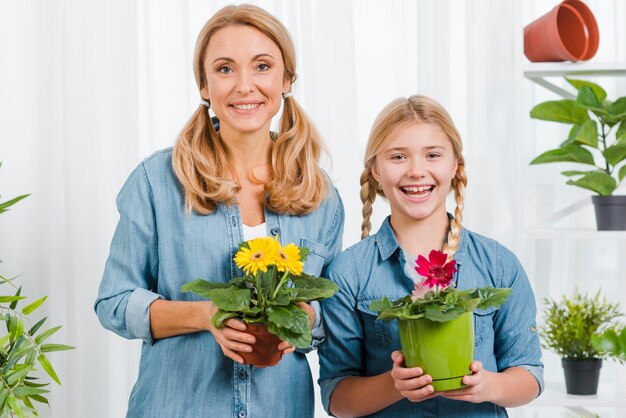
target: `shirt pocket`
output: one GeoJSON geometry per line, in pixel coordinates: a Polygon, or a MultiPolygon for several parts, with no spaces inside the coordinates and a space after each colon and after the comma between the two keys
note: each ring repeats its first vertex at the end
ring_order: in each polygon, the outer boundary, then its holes
{"type": "Polygon", "coordinates": [[[392,344],[394,335],[392,330],[390,322],[378,319],[378,312],[374,311],[369,308],[370,303],[379,298],[372,298],[370,299],[359,300],[357,303],[357,309],[363,321],[364,341],[375,341],[378,346],[386,347],[392,344]]]}
{"type": "Polygon", "coordinates": [[[489,344],[493,345],[494,337],[494,315],[500,307],[491,307],[484,309],[474,309],[473,314],[474,314],[475,348],[483,344],[489,344]]]}
{"type": "Polygon", "coordinates": [[[329,251],[327,247],[316,242],[303,238],[300,241],[300,247],[307,247],[309,250],[308,258],[304,263],[303,272],[312,276],[319,276],[325,264],[329,251]]]}

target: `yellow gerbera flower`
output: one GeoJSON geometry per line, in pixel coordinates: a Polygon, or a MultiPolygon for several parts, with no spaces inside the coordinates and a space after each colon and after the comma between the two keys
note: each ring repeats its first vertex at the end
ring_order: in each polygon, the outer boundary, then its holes
{"type": "Polygon", "coordinates": [[[291,243],[282,248],[279,247],[277,250],[276,265],[279,271],[285,271],[286,268],[289,271],[294,275],[301,275],[303,268],[303,262],[301,261],[301,257],[299,248],[292,243],[291,243]]]}
{"type": "Polygon", "coordinates": [[[268,265],[272,264],[276,258],[276,248],[271,239],[263,238],[258,238],[247,241],[248,247],[249,248],[243,247],[236,253],[234,260],[237,266],[243,269],[246,274],[255,274],[259,270],[266,272],[268,265]]]}

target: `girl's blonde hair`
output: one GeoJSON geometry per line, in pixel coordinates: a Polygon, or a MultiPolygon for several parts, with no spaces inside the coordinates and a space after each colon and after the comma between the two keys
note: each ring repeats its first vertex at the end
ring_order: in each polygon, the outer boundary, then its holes
{"type": "MultiPolygon", "coordinates": [[[[278,134],[273,142],[270,158],[271,164],[270,173],[265,183],[265,191],[268,196],[265,206],[276,213],[307,214],[316,209],[326,195],[327,186],[325,177],[319,165],[320,152],[325,148],[317,131],[293,97],[284,98],[278,134]]],[[[242,187],[228,176],[229,168],[227,151],[219,135],[214,128],[206,108],[201,103],[180,133],[173,152],[173,168],[184,189],[186,210],[208,215],[214,211],[219,203],[236,204],[236,194],[242,187]]],[[[204,70],[204,61],[209,40],[219,30],[225,27],[239,25],[250,26],[270,38],[280,49],[284,61],[285,77],[292,83],[296,80],[294,47],[287,29],[273,16],[261,8],[251,5],[225,6],[210,18],[198,36],[194,57],[194,72],[198,88],[201,92],[207,82],[204,70]]]]}
{"type": "Polygon", "coordinates": [[[360,178],[361,189],[360,196],[363,203],[362,216],[362,239],[368,236],[371,229],[371,216],[375,199],[377,194],[385,197],[383,190],[372,174],[372,167],[378,154],[390,139],[392,132],[400,126],[418,123],[425,123],[437,126],[445,133],[451,142],[458,166],[455,176],[452,180],[451,186],[454,191],[456,206],[444,250],[444,252],[451,258],[457,250],[460,239],[462,216],[464,205],[465,189],[467,182],[464,159],[462,155],[462,144],[460,136],[451,118],[445,109],[437,102],[431,98],[419,95],[414,95],[407,98],[399,98],[393,101],[384,108],[375,120],[369,138],[365,154],[364,169],[360,178]]]}

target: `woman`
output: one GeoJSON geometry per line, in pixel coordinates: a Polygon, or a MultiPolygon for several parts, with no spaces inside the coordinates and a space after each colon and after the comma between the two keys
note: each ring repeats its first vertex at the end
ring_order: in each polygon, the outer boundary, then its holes
{"type": "MultiPolygon", "coordinates": [[[[202,102],[184,128],[173,150],[162,150],[143,161],[131,175],[118,196],[119,219],[95,307],[102,325],[126,338],[140,338],[144,341],[138,379],[130,398],[127,417],[302,417],[313,416],[313,393],[310,370],[303,352],[285,356],[275,368],[253,368],[244,364],[239,352],[250,351],[255,337],[243,332],[244,324],[232,318],[221,331],[210,323],[216,308],[211,301],[194,300],[192,293],[180,293],[180,285],[197,278],[227,281],[242,274],[231,260],[241,241],[272,234],[285,243],[293,242],[311,250],[303,271],[317,276],[340,249],[344,215],[339,195],[318,165],[322,142],[311,123],[291,95],[291,87],[296,78],[294,48],[286,28],[270,14],[257,7],[246,5],[221,8],[205,25],[198,37],[194,59],[194,70],[202,102]],[[270,133],[270,123],[283,103],[283,110],[278,134],[270,133]],[[218,131],[212,124],[209,109],[219,120],[218,131]]],[[[311,317],[314,338],[321,335],[319,308],[302,305],[311,317]]],[[[287,355],[295,350],[284,342],[278,347],[287,355]]]]}
{"type": "Polygon", "coordinates": [[[506,408],[525,404],[537,397],[544,383],[539,340],[536,332],[534,295],[523,269],[516,257],[498,242],[465,229],[461,224],[467,180],[460,136],[447,112],[435,101],[422,95],[394,100],[383,110],[374,123],[366,149],[365,166],[361,176],[361,199],[363,203],[362,241],[337,256],[329,267],[328,275],[341,288],[334,297],[322,302],[328,340],[320,348],[320,384],[324,407],[335,416],[404,417],[408,416],[483,417],[506,417],[506,408]],[[458,268],[452,282],[461,289],[478,288],[486,286],[512,288],[511,296],[499,309],[474,310],[475,330],[475,360],[470,367],[473,375],[463,377],[465,388],[435,394],[430,377],[420,367],[404,368],[396,321],[385,323],[368,307],[372,301],[385,296],[395,300],[422,289],[421,278],[416,275],[414,260],[420,255],[428,255],[432,249],[441,250],[456,261],[458,268]],[[377,194],[387,198],[392,212],[374,236],[368,238],[373,204],[377,194]],[[453,216],[446,211],[446,197],[453,189],[456,205],[453,216]]]}

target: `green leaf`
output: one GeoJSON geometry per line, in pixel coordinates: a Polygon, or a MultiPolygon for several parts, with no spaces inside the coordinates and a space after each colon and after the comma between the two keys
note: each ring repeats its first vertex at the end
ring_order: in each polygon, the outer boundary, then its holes
{"type": "Polygon", "coordinates": [[[192,292],[198,295],[207,298],[211,298],[210,294],[212,290],[219,289],[223,289],[232,286],[228,283],[214,283],[206,281],[201,279],[197,279],[197,280],[187,283],[180,287],[180,291],[184,293],[187,292],[192,292]]]}
{"type": "Polygon", "coordinates": [[[44,404],[49,405],[48,399],[43,396],[39,395],[31,395],[30,398],[40,403],[44,404]]]}
{"type": "Polygon", "coordinates": [[[42,353],[71,350],[75,349],[75,347],[67,345],[59,344],[45,344],[41,345],[40,350],[42,353]]]}
{"type": "Polygon", "coordinates": [[[576,102],[580,105],[591,110],[602,110],[602,101],[598,99],[593,90],[588,86],[581,86],[578,92],[578,96],[577,97],[576,102]]]}
{"type": "Polygon", "coordinates": [[[338,286],[329,279],[310,276],[304,274],[298,277],[292,277],[292,282],[294,287],[289,289],[292,293],[293,300],[297,302],[302,301],[322,300],[332,296],[338,291],[338,286]]]}
{"type": "Polygon", "coordinates": [[[618,177],[621,182],[626,176],[626,165],[624,165],[620,168],[619,172],[618,177]]]}
{"type": "Polygon", "coordinates": [[[373,310],[374,311],[381,312],[387,309],[388,309],[392,308],[392,304],[390,300],[386,297],[374,301],[369,304],[369,309],[373,310]]]}
{"type": "Polygon", "coordinates": [[[237,317],[240,315],[236,312],[231,312],[225,311],[221,309],[218,309],[214,315],[212,319],[212,321],[213,325],[219,329],[223,327],[224,322],[228,319],[237,317]]]}
{"type": "MultiPolygon", "coordinates": [[[[19,299],[13,301],[12,302],[9,307],[11,308],[9,309],[15,309],[17,305],[19,299]]],[[[22,287],[20,286],[17,290],[15,296],[17,297],[26,298],[20,296],[21,294],[22,287]]],[[[0,297],[0,302],[0,303],[4,302],[1,300],[2,297],[0,297]]],[[[10,284],[10,281],[9,282],[10,284]]]]}
{"type": "Polygon", "coordinates": [[[49,393],[49,391],[44,389],[33,387],[17,386],[19,387],[14,388],[13,393],[19,398],[23,398],[21,397],[36,395],[44,393],[49,393]]]}
{"type": "Polygon", "coordinates": [[[298,348],[307,348],[310,346],[312,338],[310,329],[307,327],[305,331],[301,333],[299,333],[289,329],[281,327],[271,322],[267,323],[268,330],[272,333],[276,335],[283,341],[285,341],[298,348]]]}
{"type": "Polygon", "coordinates": [[[32,336],[38,331],[45,321],[46,321],[47,317],[44,317],[34,325],[31,328],[28,332],[28,334],[32,336]]]}
{"type": "Polygon", "coordinates": [[[531,165],[538,164],[556,162],[575,162],[584,164],[595,165],[594,159],[590,151],[578,145],[568,145],[561,148],[547,151],[543,153],[530,162],[531,165]]]}
{"type": "Polygon", "coordinates": [[[284,307],[269,307],[266,311],[268,321],[275,324],[280,327],[300,333],[304,332],[310,328],[310,317],[306,312],[297,306],[293,305],[289,305],[284,307]]]}
{"type": "Polygon", "coordinates": [[[606,159],[611,165],[616,166],[620,162],[626,159],[626,140],[622,140],[617,142],[610,146],[602,153],[606,159]]]}
{"type": "Polygon", "coordinates": [[[477,306],[478,309],[486,309],[490,307],[497,307],[504,303],[510,294],[512,289],[508,288],[502,288],[487,287],[479,289],[475,290],[475,295],[480,298],[481,302],[477,306]]]}
{"type": "Polygon", "coordinates": [[[60,385],[61,383],[53,367],[47,358],[44,354],[40,354],[37,358],[42,367],[46,372],[56,383],[60,385]]]}
{"type": "Polygon", "coordinates": [[[25,194],[27,195],[22,195],[5,202],[1,203],[0,204],[0,213],[6,212],[10,206],[11,206],[17,203],[23,199],[29,196],[29,194],[25,194]]]}
{"type": "MultiPolygon", "coordinates": [[[[26,298],[23,296],[0,296],[0,303],[15,302],[26,298]]],[[[11,309],[14,309],[14,307],[11,307],[11,309]]]]}
{"type": "Polygon", "coordinates": [[[592,82],[584,80],[570,79],[566,78],[567,81],[579,91],[581,87],[585,86],[590,87],[593,92],[599,101],[602,102],[607,98],[607,94],[603,88],[596,84],[592,82]]]}
{"type": "Polygon", "coordinates": [[[41,344],[41,342],[55,333],[63,326],[57,326],[43,332],[36,337],[35,340],[36,344],[41,344]]]}
{"type": "Polygon", "coordinates": [[[598,145],[598,136],[597,125],[595,121],[591,120],[587,120],[581,125],[579,131],[578,129],[574,138],[574,142],[581,144],[587,145],[597,149],[598,145]]]}
{"type": "Polygon", "coordinates": [[[582,125],[589,117],[587,111],[573,100],[563,100],[559,101],[549,101],[538,104],[531,110],[530,115],[532,118],[563,123],[569,123],[582,125]]]}
{"type": "Polygon", "coordinates": [[[7,397],[6,402],[10,407],[12,412],[17,413],[18,417],[22,418],[24,417],[22,409],[19,406],[14,395],[15,394],[9,394],[7,397]]]}
{"type": "Polygon", "coordinates": [[[626,120],[626,97],[621,97],[613,103],[607,109],[612,118],[617,122],[626,120]]]}
{"type": "Polygon", "coordinates": [[[616,139],[619,140],[626,136],[626,120],[625,120],[621,122],[619,127],[617,131],[616,132],[616,139]]]}
{"type": "Polygon", "coordinates": [[[10,373],[6,375],[6,382],[12,386],[21,379],[25,377],[31,370],[33,366],[27,365],[16,365],[14,369],[10,373]]]}
{"type": "Polygon", "coordinates": [[[570,171],[565,171],[561,172],[561,174],[567,177],[570,177],[579,175],[583,175],[587,173],[586,171],[568,170],[570,171]]]}
{"type": "Polygon", "coordinates": [[[575,124],[574,124],[570,130],[569,134],[567,139],[560,144],[559,147],[564,147],[564,146],[573,144],[577,135],[579,130],[580,130],[581,125],[575,124]]]}
{"type": "Polygon", "coordinates": [[[22,314],[27,315],[31,313],[44,303],[48,296],[44,296],[44,297],[28,305],[22,309],[22,314]]]}
{"type": "Polygon", "coordinates": [[[305,247],[298,247],[300,252],[301,261],[303,261],[303,262],[307,260],[310,252],[309,248],[305,247]]]}
{"type": "Polygon", "coordinates": [[[575,180],[568,180],[566,184],[573,185],[593,191],[603,196],[611,195],[617,186],[616,180],[610,175],[603,171],[591,171],[579,179],[575,180]]]}
{"type": "Polygon", "coordinates": [[[250,289],[239,289],[232,287],[231,288],[221,289],[214,289],[211,293],[211,298],[213,302],[217,307],[226,311],[237,311],[244,312],[250,309],[251,301],[251,293],[250,289]]]}
{"type": "Polygon", "coordinates": [[[264,301],[271,298],[273,292],[278,285],[279,281],[278,274],[283,274],[277,272],[275,266],[269,266],[265,272],[259,270],[256,274],[257,292],[262,296],[264,301]]]}

